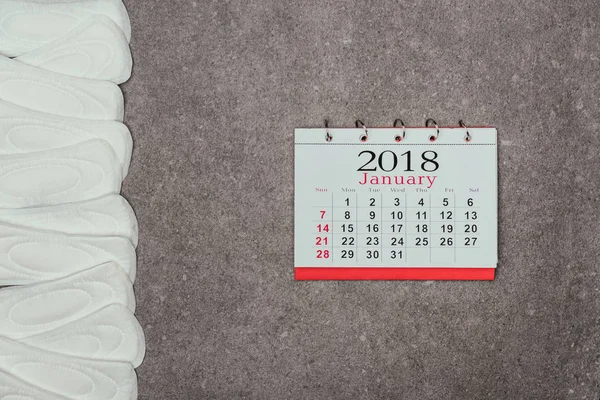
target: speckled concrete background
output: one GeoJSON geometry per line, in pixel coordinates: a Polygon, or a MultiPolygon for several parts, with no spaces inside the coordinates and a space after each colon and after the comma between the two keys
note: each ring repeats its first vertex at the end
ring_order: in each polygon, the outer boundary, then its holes
{"type": "Polygon", "coordinates": [[[137,291],[140,319],[147,335],[148,355],[139,372],[140,399],[564,399],[598,399],[600,395],[600,260],[600,123],[600,8],[597,0],[369,1],[241,1],[127,0],[133,26],[134,77],[124,87],[127,103],[126,120],[134,135],[136,147],[131,171],[123,191],[138,213],[141,229],[137,291]],[[326,116],[335,126],[350,126],[357,117],[372,125],[389,125],[397,116],[414,125],[434,116],[440,124],[455,124],[459,117],[471,124],[493,124],[499,128],[500,233],[498,274],[495,282],[361,282],[298,283],[293,281],[293,127],[320,126],[326,116]]]}

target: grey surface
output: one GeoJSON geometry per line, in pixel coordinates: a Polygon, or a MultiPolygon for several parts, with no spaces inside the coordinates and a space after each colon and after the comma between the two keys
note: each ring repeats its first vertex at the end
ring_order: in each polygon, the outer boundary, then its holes
{"type": "Polygon", "coordinates": [[[131,173],[124,184],[124,195],[132,202],[140,221],[138,315],[147,335],[148,355],[139,372],[140,399],[372,399],[598,399],[600,395],[599,303],[600,173],[599,167],[600,9],[597,0],[565,1],[498,0],[478,1],[194,1],[127,0],[133,26],[134,77],[124,87],[127,103],[126,121],[132,130],[136,146],[131,173]],[[500,233],[498,274],[495,282],[361,282],[298,283],[293,281],[293,127],[319,126],[325,116],[336,126],[350,126],[358,116],[370,125],[388,125],[397,117],[418,126],[428,117],[453,126],[459,117],[472,124],[494,124],[499,130],[500,233]]]}

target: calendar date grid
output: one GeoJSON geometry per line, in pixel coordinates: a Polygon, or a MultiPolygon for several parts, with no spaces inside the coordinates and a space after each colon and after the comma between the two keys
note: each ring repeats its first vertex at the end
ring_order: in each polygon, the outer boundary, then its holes
{"type": "Polygon", "coordinates": [[[349,263],[365,262],[372,264],[397,261],[399,266],[407,263],[411,252],[426,251],[431,262],[433,248],[450,250],[455,263],[456,251],[458,247],[478,249],[478,228],[477,213],[480,207],[475,204],[473,198],[469,198],[466,205],[457,205],[455,194],[444,194],[442,206],[432,205],[432,197],[430,193],[425,193],[417,204],[409,204],[406,193],[387,196],[393,200],[393,206],[384,205],[383,193],[362,195],[338,194],[332,193],[330,205],[326,206],[313,205],[312,209],[318,209],[320,219],[311,220],[311,224],[316,224],[316,242],[312,247],[316,250],[317,258],[330,258],[333,264],[338,257],[349,263]],[[456,232],[460,224],[464,225],[464,232],[456,232]],[[367,198],[368,205],[361,205],[361,200],[367,198]],[[336,204],[336,197],[343,200],[342,204],[336,204]],[[456,214],[466,210],[463,215],[456,214]],[[436,217],[432,218],[434,212],[436,217]]]}

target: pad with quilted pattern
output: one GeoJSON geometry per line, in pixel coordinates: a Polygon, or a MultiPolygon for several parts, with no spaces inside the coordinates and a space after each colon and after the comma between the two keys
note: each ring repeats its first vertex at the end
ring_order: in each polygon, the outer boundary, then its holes
{"type": "Polygon", "coordinates": [[[128,80],[131,74],[132,66],[131,52],[126,37],[116,24],[108,17],[101,15],[94,15],[85,21],[75,29],[69,32],[64,36],[37,49],[17,57],[17,61],[51,71],[82,78],[108,80],[119,84],[128,80]]]}
{"type": "Polygon", "coordinates": [[[127,11],[121,0],[3,0],[0,4],[0,54],[13,57],[29,52],[63,36],[80,25],[84,21],[93,15],[99,14],[107,16],[122,30],[127,40],[131,38],[131,28],[127,11]]]}
{"type": "Polygon", "coordinates": [[[0,56],[0,99],[27,108],[34,110],[62,116],[95,120],[123,120],[124,106],[123,95],[118,85],[112,82],[72,77],[25,64],[15,60],[0,56]]]}

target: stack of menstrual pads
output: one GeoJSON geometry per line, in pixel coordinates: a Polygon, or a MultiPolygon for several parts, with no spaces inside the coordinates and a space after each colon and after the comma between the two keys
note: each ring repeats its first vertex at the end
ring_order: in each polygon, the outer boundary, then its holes
{"type": "Polygon", "coordinates": [[[15,400],[48,400],[71,399],[102,400],[129,400],[137,398],[137,379],[134,369],[140,365],[145,353],[144,334],[134,315],[135,302],[133,287],[136,269],[137,221],[131,207],[120,194],[121,184],[127,174],[132,152],[132,138],[123,122],[124,100],[119,85],[130,77],[132,64],[129,42],[131,29],[127,12],[121,0],[0,0],[0,288],[0,398],[15,400]]]}

